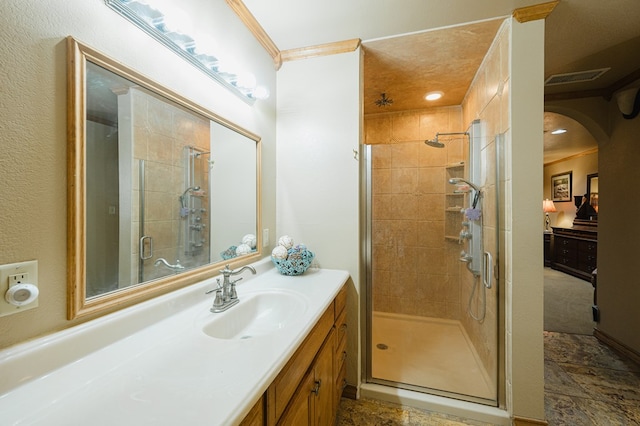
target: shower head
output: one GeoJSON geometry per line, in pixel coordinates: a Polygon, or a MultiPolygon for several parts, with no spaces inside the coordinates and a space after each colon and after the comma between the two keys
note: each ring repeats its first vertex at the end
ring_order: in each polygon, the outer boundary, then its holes
{"type": "Polygon", "coordinates": [[[438,137],[436,134],[436,137],[434,139],[430,140],[425,140],[424,143],[432,147],[439,148],[444,148],[445,146],[443,143],[438,141],[438,137]]]}
{"type": "Polygon", "coordinates": [[[438,132],[437,134],[436,132],[435,138],[430,140],[425,140],[424,143],[432,147],[439,148],[444,148],[445,144],[439,141],[439,136],[444,135],[448,136],[451,135],[469,135],[468,132],[454,132],[442,133],[438,132]]]}
{"type": "Polygon", "coordinates": [[[200,190],[200,186],[193,186],[188,188],[182,193],[181,200],[188,192],[192,191],[196,191],[200,190]]]}
{"type": "Polygon", "coordinates": [[[479,187],[465,179],[461,178],[450,178],[448,182],[451,184],[455,185],[462,184],[466,184],[473,188],[477,193],[480,193],[481,191],[479,187]]]}
{"type": "Polygon", "coordinates": [[[187,207],[185,201],[185,197],[188,192],[192,191],[196,191],[200,190],[200,186],[194,186],[187,188],[179,198],[179,200],[180,204],[183,209],[187,207]]]}

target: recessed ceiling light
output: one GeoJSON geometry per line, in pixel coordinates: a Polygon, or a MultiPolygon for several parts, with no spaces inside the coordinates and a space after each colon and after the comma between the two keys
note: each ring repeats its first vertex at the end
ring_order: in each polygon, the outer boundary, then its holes
{"type": "Polygon", "coordinates": [[[443,92],[439,91],[432,91],[434,92],[430,92],[425,95],[425,99],[428,101],[434,101],[440,99],[444,94],[443,92]]]}
{"type": "Polygon", "coordinates": [[[554,130],[550,133],[554,135],[562,134],[567,132],[567,130],[562,128],[560,128],[555,130],[554,130]]]}

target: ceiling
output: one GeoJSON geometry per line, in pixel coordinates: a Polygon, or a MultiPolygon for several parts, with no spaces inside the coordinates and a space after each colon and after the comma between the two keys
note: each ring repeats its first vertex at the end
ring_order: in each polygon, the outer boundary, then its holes
{"type": "MultiPolygon", "coordinates": [[[[365,53],[364,113],[380,112],[374,102],[383,93],[394,101],[385,111],[395,111],[428,107],[420,104],[425,93],[431,90],[442,90],[446,96],[440,101],[427,106],[459,105],[500,24],[494,17],[510,17],[514,9],[542,3],[546,0],[496,0],[481,2],[474,0],[403,0],[401,8],[396,0],[351,0],[347,2],[340,0],[307,1],[301,0],[243,0],[247,7],[281,51],[357,38],[362,40],[365,53]]],[[[640,69],[640,0],[562,0],[546,19],[545,38],[545,80],[549,75],[611,67],[602,77],[587,83],[573,83],[545,87],[545,96],[564,94],[580,91],[608,88],[640,69]]],[[[581,125],[563,115],[547,113],[545,117],[545,163],[597,147],[597,143],[581,125]],[[565,128],[569,131],[562,135],[551,135],[548,131],[556,126],[565,128]]]]}

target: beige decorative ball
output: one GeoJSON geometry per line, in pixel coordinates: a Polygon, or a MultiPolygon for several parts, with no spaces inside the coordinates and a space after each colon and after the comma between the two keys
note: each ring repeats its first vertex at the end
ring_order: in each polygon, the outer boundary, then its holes
{"type": "Polygon", "coordinates": [[[257,239],[256,241],[256,236],[252,234],[246,234],[242,239],[242,244],[246,244],[247,245],[252,249],[256,247],[257,239]]]}
{"type": "Polygon", "coordinates": [[[288,251],[284,246],[280,245],[277,245],[272,251],[271,255],[273,258],[280,259],[287,259],[288,255],[288,251]]]}
{"type": "Polygon", "coordinates": [[[294,243],[293,238],[287,235],[285,235],[280,237],[278,241],[278,245],[281,246],[285,247],[287,250],[293,247],[294,243]]]}
{"type": "Polygon", "coordinates": [[[252,250],[250,246],[246,244],[240,244],[236,249],[236,255],[240,256],[241,255],[245,255],[251,253],[252,250]]]}

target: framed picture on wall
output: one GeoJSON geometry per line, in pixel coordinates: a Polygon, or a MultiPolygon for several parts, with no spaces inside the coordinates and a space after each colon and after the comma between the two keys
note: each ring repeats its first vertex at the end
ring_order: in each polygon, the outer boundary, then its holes
{"type": "Polygon", "coordinates": [[[570,172],[566,172],[554,175],[551,178],[551,194],[553,202],[568,202],[572,201],[572,171],[568,171],[570,172]]]}

